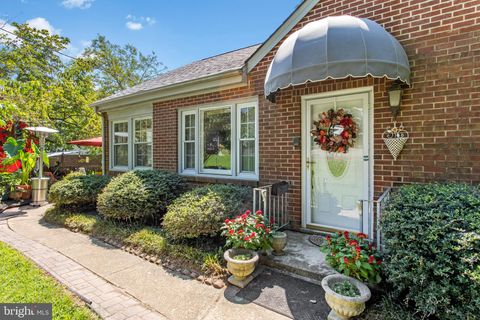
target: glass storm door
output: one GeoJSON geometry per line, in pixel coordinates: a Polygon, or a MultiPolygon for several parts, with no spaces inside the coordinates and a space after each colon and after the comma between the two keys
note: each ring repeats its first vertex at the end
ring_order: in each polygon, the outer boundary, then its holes
{"type": "MultiPolygon", "coordinates": [[[[364,93],[338,96],[306,101],[306,147],[306,163],[304,167],[306,171],[305,187],[306,209],[306,223],[307,227],[321,228],[327,231],[340,230],[345,230],[368,233],[369,165],[369,107],[369,93],[364,93]],[[347,113],[351,113],[358,128],[357,135],[354,141],[354,146],[349,148],[347,153],[343,153],[324,151],[315,141],[310,132],[314,127],[313,122],[319,120],[322,114],[331,109],[337,110],[342,109],[347,113]]],[[[341,131],[341,127],[335,129],[341,131]]]]}

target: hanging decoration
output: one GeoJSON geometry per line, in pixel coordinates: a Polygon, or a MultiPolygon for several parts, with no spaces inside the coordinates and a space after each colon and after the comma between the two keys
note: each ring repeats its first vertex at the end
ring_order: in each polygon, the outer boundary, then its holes
{"type": "Polygon", "coordinates": [[[388,149],[392,155],[395,161],[397,158],[404,146],[409,137],[409,134],[401,124],[398,128],[395,121],[392,128],[388,127],[386,131],[383,133],[382,137],[388,149]]]}
{"type": "Polygon", "coordinates": [[[350,147],[354,146],[358,128],[352,114],[345,112],[343,108],[336,111],[332,108],[326,112],[322,112],[320,116],[320,120],[314,122],[315,129],[311,131],[312,136],[314,136],[314,140],[321,148],[321,149],[329,152],[346,153],[350,147]]]}
{"type": "Polygon", "coordinates": [[[326,156],[327,166],[329,170],[333,177],[338,178],[342,178],[345,173],[350,163],[350,156],[349,154],[341,153],[327,153],[326,156]]]}

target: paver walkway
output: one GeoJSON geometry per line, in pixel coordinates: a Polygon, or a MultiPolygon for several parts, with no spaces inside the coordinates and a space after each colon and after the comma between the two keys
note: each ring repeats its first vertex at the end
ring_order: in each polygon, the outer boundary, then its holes
{"type": "Polygon", "coordinates": [[[92,302],[91,306],[105,319],[156,319],[193,320],[250,319],[281,320],[287,318],[277,313],[249,302],[236,296],[237,290],[231,287],[219,290],[181,275],[173,274],[169,271],[133,255],[84,235],[43,223],[41,219],[46,207],[38,208],[25,207],[9,210],[0,216],[0,241],[7,243],[23,253],[73,291],[78,293],[92,302]]]}

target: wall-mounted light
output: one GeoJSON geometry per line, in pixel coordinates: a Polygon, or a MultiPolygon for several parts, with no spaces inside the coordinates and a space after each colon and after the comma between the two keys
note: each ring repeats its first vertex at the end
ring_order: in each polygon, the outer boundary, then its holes
{"type": "Polygon", "coordinates": [[[389,102],[390,108],[392,115],[393,119],[395,120],[398,115],[400,111],[401,99],[403,89],[402,87],[402,83],[397,81],[396,80],[388,90],[389,102]]]}

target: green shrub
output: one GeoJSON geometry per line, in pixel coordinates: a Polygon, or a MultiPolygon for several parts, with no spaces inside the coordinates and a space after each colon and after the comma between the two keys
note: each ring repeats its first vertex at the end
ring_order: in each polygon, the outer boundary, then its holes
{"type": "Polygon", "coordinates": [[[241,213],[246,209],[246,205],[251,196],[250,188],[231,185],[211,185],[203,187],[196,188],[184,194],[178,198],[168,207],[168,211],[164,218],[163,226],[169,237],[173,239],[189,239],[196,238],[200,236],[212,236],[219,233],[223,222],[226,218],[230,218],[241,213]]]}
{"type": "Polygon", "coordinates": [[[382,229],[384,234],[386,251],[385,268],[387,279],[393,286],[396,294],[414,307],[415,311],[424,316],[433,316],[440,319],[474,319],[480,312],[480,191],[478,187],[461,184],[430,184],[426,185],[412,185],[404,186],[394,193],[382,219],[382,229]]]}
{"type": "Polygon", "coordinates": [[[57,206],[94,207],[98,196],[111,179],[107,176],[91,175],[76,175],[54,183],[50,189],[49,194],[49,201],[54,203],[57,206]]]}
{"type": "Polygon", "coordinates": [[[157,220],[161,218],[165,212],[167,207],[185,188],[185,182],[179,175],[167,172],[156,170],[145,170],[143,171],[133,171],[125,173],[112,179],[103,192],[98,198],[97,207],[99,213],[105,217],[121,220],[157,220]]]}
{"type": "Polygon", "coordinates": [[[82,177],[86,175],[85,173],[77,171],[74,171],[69,173],[63,177],[63,180],[67,180],[74,179],[78,177],[82,177]]]}

